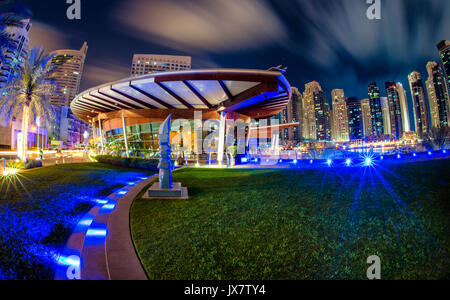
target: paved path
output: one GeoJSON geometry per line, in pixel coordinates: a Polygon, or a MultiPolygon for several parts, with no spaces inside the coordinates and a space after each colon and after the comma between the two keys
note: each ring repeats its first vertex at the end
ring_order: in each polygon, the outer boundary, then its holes
{"type": "Polygon", "coordinates": [[[133,201],[144,188],[157,178],[157,175],[150,177],[144,177],[129,185],[118,190],[105,199],[98,199],[98,204],[82,218],[70,237],[59,257],[54,278],[58,280],[78,279],[85,280],[147,280],[146,274],[135,251],[130,230],[129,212],[133,201]]]}

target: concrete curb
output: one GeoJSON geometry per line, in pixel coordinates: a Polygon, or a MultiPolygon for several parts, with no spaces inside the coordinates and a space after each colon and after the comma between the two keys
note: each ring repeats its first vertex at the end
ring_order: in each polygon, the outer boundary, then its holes
{"type": "Polygon", "coordinates": [[[57,263],[54,280],[146,280],[147,277],[134,248],[130,230],[129,214],[132,202],[144,188],[158,177],[155,175],[151,177],[141,177],[140,180],[120,189],[105,199],[96,199],[97,204],[78,223],[65,246],[56,259],[57,263]]]}

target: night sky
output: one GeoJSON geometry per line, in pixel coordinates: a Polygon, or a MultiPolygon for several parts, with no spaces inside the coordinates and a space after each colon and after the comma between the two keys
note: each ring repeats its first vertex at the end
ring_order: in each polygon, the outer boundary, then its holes
{"type": "Polygon", "coordinates": [[[368,5],[365,0],[122,0],[82,0],[82,19],[76,22],[66,18],[67,0],[25,1],[34,13],[31,45],[41,45],[49,51],[64,48],[81,48],[83,42],[88,41],[89,48],[82,85],[83,89],[129,76],[133,53],[186,55],[193,56],[193,68],[246,68],[267,69],[273,66],[282,65],[288,67],[287,77],[293,86],[298,86],[303,93],[305,83],[314,80],[319,81],[330,101],[331,89],[343,87],[347,96],[367,97],[367,84],[376,80],[384,95],[384,81],[401,81],[406,88],[408,98],[410,98],[407,75],[414,70],[420,71],[425,81],[427,77],[425,66],[428,60],[440,61],[436,45],[441,40],[450,38],[450,0],[382,0],[382,19],[373,21],[367,19],[366,12],[368,5]]]}

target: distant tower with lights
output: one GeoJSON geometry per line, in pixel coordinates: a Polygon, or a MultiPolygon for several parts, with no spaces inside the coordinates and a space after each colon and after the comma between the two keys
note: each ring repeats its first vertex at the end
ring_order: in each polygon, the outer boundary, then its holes
{"type": "Polygon", "coordinates": [[[304,115],[306,120],[305,122],[307,132],[307,139],[315,139],[321,141],[331,141],[331,126],[330,107],[325,95],[319,83],[315,81],[309,83],[305,85],[304,101],[305,107],[304,115]]]}
{"type": "Polygon", "coordinates": [[[382,106],[380,96],[380,91],[375,82],[374,82],[369,85],[368,92],[371,111],[372,118],[372,122],[373,136],[378,137],[384,135],[384,124],[382,106]]]}
{"type": "Polygon", "coordinates": [[[450,88],[450,41],[448,40],[442,40],[437,46],[443,65],[443,68],[445,72],[447,81],[447,86],[449,90],[450,88]]]}
{"type": "Polygon", "coordinates": [[[79,91],[83,70],[88,48],[86,41],[80,50],[70,50],[72,49],[57,50],[51,53],[53,57],[50,62],[51,66],[55,66],[56,70],[52,75],[52,78],[55,79],[59,86],[60,91],[60,95],[55,95],[51,98],[52,104],[64,106],[69,106],[71,101],[75,98],[79,91]]]}
{"type": "Polygon", "coordinates": [[[423,82],[421,76],[419,72],[413,71],[408,77],[411,91],[414,110],[415,127],[417,135],[421,136],[429,131],[429,122],[428,109],[423,82]]]}
{"type": "Polygon", "coordinates": [[[363,136],[366,138],[373,136],[372,120],[372,116],[370,106],[370,101],[367,97],[366,99],[361,100],[361,113],[363,128],[363,136]]]}
{"type": "Polygon", "coordinates": [[[347,106],[344,94],[344,90],[340,89],[336,89],[332,91],[332,105],[333,103],[332,112],[332,138],[339,142],[344,142],[349,140],[348,115],[347,106]]]}
{"type": "Polygon", "coordinates": [[[50,61],[48,67],[53,66],[56,70],[51,76],[58,84],[59,93],[52,96],[50,99],[59,117],[54,124],[55,131],[60,134],[58,138],[69,146],[73,146],[84,142],[83,135],[87,129],[88,125],[75,117],[69,107],[71,102],[79,92],[81,80],[84,68],[85,61],[88,49],[86,41],[80,50],[67,49],[57,50],[50,54],[54,56],[50,61]]]}
{"type": "Polygon", "coordinates": [[[132,62],[131,71],[131,76],[134,77],[153,73],[162,72],[174,71],[191,70],[191,57],[189,56],[158,55],[152,54],[134,54],[132,62]]]}
{"type": "Polygon", "coordinates": [[[402,117],[403,133],[407,132],[411,132],[411,128],[409,111],[409,107],[407,99],[406,92],[401,82],[396,83],[396,84],[399,96],[400,104],[402,113],[402,117]]]}
{"type": "Polygon", "coordinates": [[[402,114],[401,106],[400,97],[399,91],[396,82],[386,82],[385,84],[388,102],[389,112],[389,116],[391,133],[398,141],[402,136],[404,131],[403,127],[402,114]]]}
{"type": "Polygon", "coordinates": [[[427,92],[430,106],[431,122],[432,127],[438,128],[449,125],[449,95],[447,86],[446,82],[446,78],[442,70],[442,67],[435,62],[428,62],[427,66],[428,76],[426,83],[427,92]]]}
{"type": "Polygon", "coordinates": [[[348,111],[349,133],[349,138],[351,141],[363,139],[363,132],[362,115],[361,102],[355,97],[351,97],[346,99],[347,107],[348,111]]]}

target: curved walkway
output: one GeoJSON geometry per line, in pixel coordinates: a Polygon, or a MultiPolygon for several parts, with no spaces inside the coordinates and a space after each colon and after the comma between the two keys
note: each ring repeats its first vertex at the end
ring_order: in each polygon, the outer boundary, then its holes
{"type": "Polygon", "coordinates": [[[57,259],[57,265],[54,280],[146,280],[147,277],[135,251],[130,232],[129,212],[133,201],[144,188],[158,177],[155,175],[151,177],[141,177],[137,182],[130,182],[128,186],[118,190],[105,199],[96,199],[97,205],[82,218],[76,227],[63,250],[57,259]]]}

